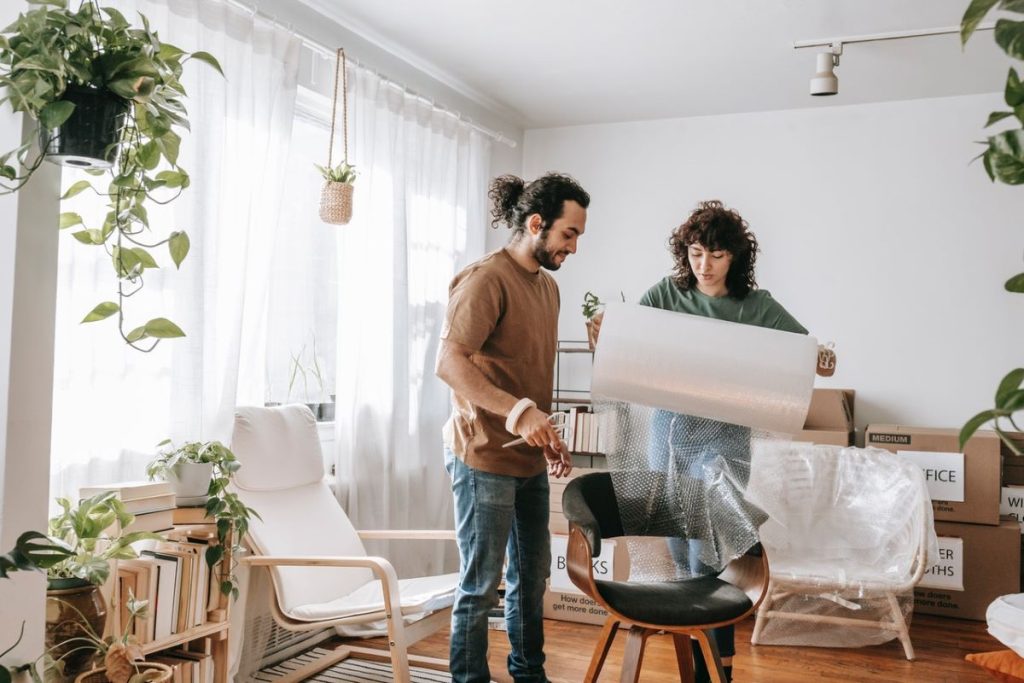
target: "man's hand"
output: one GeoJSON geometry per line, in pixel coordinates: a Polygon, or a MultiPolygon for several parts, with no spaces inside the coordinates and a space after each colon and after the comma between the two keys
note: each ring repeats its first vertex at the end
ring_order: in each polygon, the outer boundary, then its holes
{"type": "Polygon", "coordinates": [[[570,474],[572,469],[571,455],[567,447],[563,442],[559,441],[557,450],[549,446],[544,446],[544,456],[547,462],[549,475],[557,479],[570,474]]]}
{"type": "Polygon", "coordinates": [[[539,447],[550,447],[554,449],[560,448],[561,444],[560,438],[550,421],[548,415],[535,407],[531,407],[522,414],[516,423],[516,431],[530,446],[539,447]]]}

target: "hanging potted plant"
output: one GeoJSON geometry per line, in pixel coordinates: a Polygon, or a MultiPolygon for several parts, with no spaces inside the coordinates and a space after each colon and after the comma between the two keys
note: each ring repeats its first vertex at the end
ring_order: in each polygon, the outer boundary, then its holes
{"type": "Polygon", "coordinates": [[[357,175],[354,166],[349,163],[347,132],[347,70],[344,49],[340,48],[337,50],[336,73],[332,111],[332,117],[328,153],[328,161],[326,166],[315,165],[320,172],[325,181],[322,189],[319,214],[323,221],[330,224],[344,225],[349,223],[352,217],[354,189],[354,181],[357,175]],[[338,99],[339,79],[342,84],[344,162],[333,167],[333,151],[338,99]]]}
{"type": "Polygon", "coordinates": [[[141,26],[133,26],[116,8],[102,7],[94,0],[84,0],[76,11],[69,8],[67,0],[32,0],[37,7],[22,14],[0,34],[0,104],[9,103],[15,113],[23,113],[38,124],[40,151],[32,156],[31,141],[0,156],[0,194],[12,193],[23,187],[44,159],[88,170],[95,175],[108,168],[112,179],[106,188],[96,188],[88,179],[74,183],[61,198],[67,199],[87,190],[109,199],[109,210],[101,225],[88,228],[77,213],[61,213],[60,228],[79,228],[72,236],[82,244],[106,248],[118,279],[117,300],[99,303],[82,321],[91,323],[117,314],[121,338],[138,350],[151,351],[161,339],[184,336],[183,330],[165,318],[155,318],[134,328],[125,326],[123,301],[142,287],[144,270],[160,267],[150,250],[166,245],[171,259],[178,268],[190,249],[186,232],[171,232],[164,240],[143,238],[150,228],[145,202],[151,200],[166,203],[177,197],[191,182],[188,173],[177,164],[181,138],[176,129],[189,129],[181,76],[184,63],[195,58],[222,72],[218,61],[207,52],[187,52],[161,40],[141,13],[141,26]]]}

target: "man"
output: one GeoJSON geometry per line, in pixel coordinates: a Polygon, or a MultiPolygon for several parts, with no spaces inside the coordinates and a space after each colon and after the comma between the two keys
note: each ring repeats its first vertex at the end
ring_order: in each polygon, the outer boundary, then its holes
{"type": "Polygon", "coordinates": [[[513,231],[508,244],[467,267],[454,278],[437,361],[436,374],[453,389],[453,414],[445,428],[445,457],[454,495],[456,531],[460,555],[460,581],[452,616],[450,666],[455,683],[489,683],[487,613],[496,603],[503,564],[507,555],[505,613],[511,652],[506,665],[516,683],[544,683],[542,599],[550,568],[549,503],[548,474],[557,478],[571,472],[571,457],[549,420],[560,301],[556,282],[545,270],[557,270],[568,256],[576,252],[578,238],[584,233],[589,195],[570,177],[550,173],[528,184],[514,176],[501,176],[491,183],[492,227],[505,222],[513,231]]]}

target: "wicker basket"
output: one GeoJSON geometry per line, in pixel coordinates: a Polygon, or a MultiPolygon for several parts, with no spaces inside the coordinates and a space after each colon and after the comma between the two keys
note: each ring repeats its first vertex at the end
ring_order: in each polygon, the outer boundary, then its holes
{"type": "MultiPolygon", "coordinates": [[[[157,671],[161,672],[159,676],[150,680],[159,683],[170,681],[173,675],[173,671],[170,666],[155,662],[137,662],[137,668],[140,673],[147,671],[157,671]]],[[[97,668],[83,673],[75,678],[75,683],[109,683],[105,668],[97,668]]]]}
{"type": "Polygon", "coordinates": [[[350,183],[326,181],[322,189],[319,214],[324,223],[342,225],[348,224],[352,217],[354,186],[350,183]]]}

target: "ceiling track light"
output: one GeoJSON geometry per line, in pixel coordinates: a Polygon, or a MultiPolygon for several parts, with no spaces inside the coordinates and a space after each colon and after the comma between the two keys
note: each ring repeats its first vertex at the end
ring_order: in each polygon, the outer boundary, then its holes
{"type": "MultiPolygon", "coordinates": [[[[838,94],[838,78],[835,73],[835,68],[839,66],[844,44],[904,39],[938,35],[959,34],[961,30],[959,26],[911,30],[894,32],[798,41],[793,43],[793,49],[828,47],[829,51],[817,52],[815,74],[811,77],[809,91],[812,96],[825,96],[838,94]]],[[[978,25],[977,30],[994,30],[995,22],[978,25]]]]}

